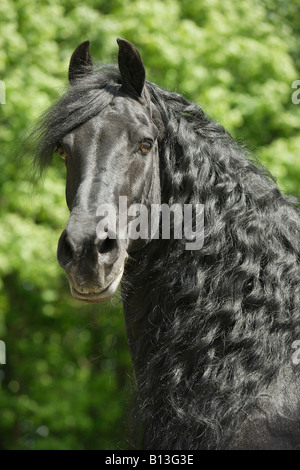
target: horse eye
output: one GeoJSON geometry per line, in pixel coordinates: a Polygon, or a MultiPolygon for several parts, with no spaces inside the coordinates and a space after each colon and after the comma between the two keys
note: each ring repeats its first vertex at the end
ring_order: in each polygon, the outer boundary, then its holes
{"type": "Polygon", "coordinates": [[[139,149],[140,153],[144,155],[148,154],[148,153],[151,149],[152,148],[152,144],[149,142],[145,141],[140,144],[139,149]]]}
{"type": "Polygon", "coordinates": [[[63,160],[66,160],[67,158],[67,154],[64,148],[60,145],[57,147],[57,151],[60,155],[63,160]]]}

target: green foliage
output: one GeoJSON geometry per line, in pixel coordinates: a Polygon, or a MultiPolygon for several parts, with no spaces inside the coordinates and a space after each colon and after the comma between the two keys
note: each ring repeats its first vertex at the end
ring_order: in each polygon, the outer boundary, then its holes
{"type": "Polygon", "coordinates": [[[30,161],[15,159],[19,140],[39,115],[65,89],[69,56],[80,42],[90,39],[92,56],[103,62],[116,61],[117,51],[116,37],[125,37],[138,47],[145,62],[148,79],[182,94],[201,105],[207,113],[229,130],[237,140],[243,143],[260,158],[277,178],[283,191],[300,195],[300,168],[299,147],[300,107],[291,102],[292,82],[300,78],[299,45],[299,0],[243,0],[236,2],[229,0],[151,0],[86,0],[82,2],[78,0],[2,0],[0,4],[0,79],[6,84],[6,104],[0,105],[1,133],[0,160],[0,339],[5,341],[7,349],[7,364],[0,367],[0,449],[110,449],[126,447],[125,433],[126,409],[130,395],[132,373],[126,340],[122,308],[118,299],[106,305],[94,306],[80,304],[71,298],[66,279],[56,260],[56,243],[68,217],[64,196],[64,168],[56,158],[42,185],[34,188],[30,185],[30,161]]]}

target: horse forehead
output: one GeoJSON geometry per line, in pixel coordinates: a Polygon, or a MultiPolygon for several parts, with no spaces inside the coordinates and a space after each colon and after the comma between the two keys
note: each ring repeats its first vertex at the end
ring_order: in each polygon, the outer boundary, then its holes
{"type": "Polygon", "coordinates": [[[64,137],[74,139],[76,135],[76,141],[85,141],[94,137],[100,134],[109,136],[116,133],[118,131],[123,134],[124,130],[131,134],[132,129],[136,130],[138,126],[143,127],[147,127],[153,125],[147,107],[134,99],[117,98],[97,115],[93,117],[77,128],[67,136],[64,137]]]}
{"type": "Polygon", "coordinates": [[[105,121],[109,124],[113,123],[120,123],[123,127],[128,126],[139,123],[146,126],[151,124],[151,119],[149,111],[147,106],[136,100],[122,97],[117,97],[103,112],[100,116],[101,121],[105,126],[105,121]]]}

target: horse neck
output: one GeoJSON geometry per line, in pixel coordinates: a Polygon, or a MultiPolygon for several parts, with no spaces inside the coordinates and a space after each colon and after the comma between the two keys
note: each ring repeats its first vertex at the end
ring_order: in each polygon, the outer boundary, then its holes
{"type": "Polygon", "coordinates": [[[150,353],[151,347],[152,339],[159,327],[159,322],[151,324],[151,318],[153,315],[157,316],[161,300],[159,295],[155,295],[157,285],[160,281],[160,270],[158,267],[154,273],[151,269],[151,264],[150,260],[152,259],[153,265],[157,265],[157,261],[161,256],[160,244],[158,240],[155,246],[147,245],[141,250],[133,255],[134,257],[127,265],[121,287],[127,337],[134,369],[137,376],[139,370],[143,365],[146,359],[147,354],[150,353]],[[151,251],[153,256],[148,256],[151,251]]]}

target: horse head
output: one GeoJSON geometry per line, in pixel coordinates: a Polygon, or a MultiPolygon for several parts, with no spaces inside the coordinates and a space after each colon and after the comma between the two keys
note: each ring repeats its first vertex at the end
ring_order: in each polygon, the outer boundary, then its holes
{"type": "MultiPolygon", "coordinates": [[[[122,278],[126,260],[132,251],[136,249],[141,241],[132,240],[129,236],[120,237],[121,219],[118,209],[120,196],[126,196],[127,207],[137,203],[148,206],[152,203],[160,202],[159,163],[158,158],[158,130],[153,121],[152,106],[145,83],[145,69],[138,51],[132,44],[123,39],[118,39],[119,51],[118,61],[120,76],[120,84],[108,84],[104,89],[108,103],[100,113],[92,117],[63,136],[57,144],[58,152],[65,161],[67,174],[66,185],[66,199],[70,214],[69,220],[59,240],[57,254],[59,263],[65,271],[70,284],[71,293],[76,299],[93,303],[105,301],[114,294],[122,278]],[[114,223],[103,226],[103,230],[96,230],[104,215],[99,208],[107,208],[106,217],[116,216],[114,223]]],[[[78,46],[71,57],[69,69],[69,80],[74,93],[93,67],[88,40],[78,46]]]]}

